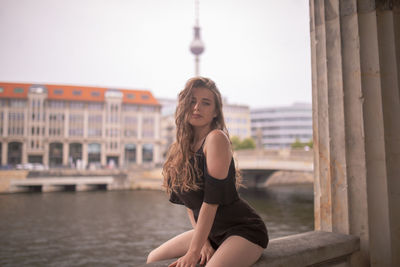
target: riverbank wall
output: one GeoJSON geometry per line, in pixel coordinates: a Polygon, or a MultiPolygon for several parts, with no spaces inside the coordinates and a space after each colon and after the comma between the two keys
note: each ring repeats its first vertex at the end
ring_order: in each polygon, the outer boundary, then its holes
{"type": "MultiPolygon", "coordinates": [[[[112,178],[112,182],[106,185],[106,190],[163,190],[162,168],[153,168],[151,169],[123,170],[77,170],[69,169],[38,171],[16,170],[4,170],[0,171],[0,193],[10,193],[28,191],[24,190],[16,189],[15,184],[21,184],[21,181],[38,181],[39,179],[48,181],[50,183],[58,179],[68,178],[70,181],[76,179],[77,185],[84,179],[107,177],[112,178]]],[[[305,171],[275,171],[264,183],[256,185],[259,188],[285,185],[308,184],[313,184],[313,173],[305,171]]],[[[75,191],[81,191],[96,190],[103,187],[88,186],[86,187],[76,186],[75,191]]],[[[59,186],[48,191],[62,191],[66,188],[71,188],[59,186]]],[[[37,189],[33,191],[40,191],[44,192],[45,189],[37,189]]],[[[252,186],[247,186],[244,178],[244,185],[249,188],[252,186]]]]}

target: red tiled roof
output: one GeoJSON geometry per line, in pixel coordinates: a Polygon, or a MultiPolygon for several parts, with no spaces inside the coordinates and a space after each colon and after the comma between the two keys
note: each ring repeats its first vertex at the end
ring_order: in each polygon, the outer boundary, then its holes
{"type": "Polygon", "coordinates": [[[0,88],[2,88],[3,90],[0,89],[0,98],[27,98],[29,89],[31,85],[30,84],[16,83],[1,83],[0,81],[0,88]],[[17,93],[13,90],[17,88],[19,88],[23,89],[23,92],[21,93],[17,93]]]}
{"type": "MultiPolygon", "coordinates": [[[[58,100],[80,101],[97,102],[105,102],[105,94],[107,90],[115,91],[116,90],[123,94],[123,103],[127,103],[143,105],[160,105],[150,91],[142,90],[116,89],[110,89],[98,87],[79,86],[44,84],[39,84],[47,88],[47,99],[58,100]]],[[[3,90],[0,89],[0,98],[27,98],[29,89],[34,84],[16,83],[8,83],[0,82],[0,86],[3,90]],[[19,93],[14,90],[16,88],[22,88],[16,91],[24,91],[19,93]]]]}

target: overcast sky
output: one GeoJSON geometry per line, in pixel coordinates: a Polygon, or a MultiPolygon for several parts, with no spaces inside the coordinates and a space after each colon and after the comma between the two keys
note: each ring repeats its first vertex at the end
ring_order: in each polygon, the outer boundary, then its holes
{"type": "MultiPolygon", "coordinates": [[[[175,98],[187,80],[194,75],[194,58],[188,49],[193,38],[194,15],[194,0],[0,0],[0,81],[84,85],[114,88],[149,89],[156,97],[175,98]]],[[[311,74],[308,0],[200,0],[200,22],[202,39],[206,47],[201,59],[200,67],[201,75],[212,78],[216,83],[224,97],[231,103],[246,104],[253,107],[288,105],[294,102],[311,102],[311,74]]]]}

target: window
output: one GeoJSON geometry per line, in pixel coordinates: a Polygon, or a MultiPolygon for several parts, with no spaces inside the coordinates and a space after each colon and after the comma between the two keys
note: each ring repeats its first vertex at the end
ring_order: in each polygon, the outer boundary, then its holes
{"type": "Polygon", "coordinates": [[[153,145],[151,144],[144,144],[142,148],[142,154],[143,162],[152,162],[153,160],[153,145]]]}
{"type": "Polygon", "coordinates": [[[88,103],[88,109],[91,110],[102,110],[103,106],[102,103],[88,103]]]}
{"type": "Polygon", "coordinates": [[[88,136],[96,136],[100,137],[102,133],[102,129],[100,128],[89,128],[88,131],[88,136]]]}
{"type": "Polygon", "coordinates": [[[146,138],[153,138],[155,133],[154,128],[155,122],[154,117],[144,117],[143,119],[142,126],[143,124],[142,131],[142,136],[146,138]]]}
{"type": "Polygon", "coordinates": [[[83,102],[71,102],[70,105],[71,108],[74,109],[82,109],[84,106],[83,102]]]}
{"type": "Polygon", "coordinates": [[[124,131],[125,138],[126,137],[137,137],[137,130],[135,129],[128,129],[124,131]]]}
{"type": "Polygon", "coordinates": [[[69,119],[71,123],[75,122],[78,123],[82,123],[83,121],[83,114],[70,114],[69,119]]]}
{"type": "Polygon", "coordinates": [[[122,106],[122,110],[125,111],[137,111],[139,110],[139,106],[138,105],[128,104],[123,104],[122,106]]]}
{"type": "Polygon", "coordinates": [[[124,120],[125,124],[128,124],[126,125],[132,126],[132,124],[135,124],[136,126],[138,119],[137,121],[137,117],[135,116],[126,116],[124,120]]]}
{"type": "Polygon", "coordinates": [[[10,106],[13,107],[24,107],[26,106],[26,102],[25,100],[13,99],[10,102],[10,106]]]}
{"type": "Polygon", "coordinates": [[[78,128],[72,129],[70,127],[69,131],[69,135],[72,136],[83,136],[83,130],[82,128],[78,128]]]}
{"type": "Polygon", "coordinates": [[[0,87],[0,93],[3,93],[4,92],[4,88],[2,87],[0,87]]]}
{"type": "Polygon", "coordinates": [[[19,87],[15,87],[17,88],[14,88],[13,92],[14,90],[14,93],[23,93],[24,91],[24,89],[19,87]]]}
{"type": "Polygon", "coordinates": [[[127,96],[128,99],[134,99],[135,97],[135,95],[131,93],[128,93],[127,96]]]}
{"type": "Polygon", "coordinates": [[[95,97],[99,97],[100,96],[100,92],[96,91],[92,91],[94,92],[91,92],[91,96],[95,97]]]}
{"type": "Polygon", "coordinates": [[[53,108],[63,108],[64,106],[64,101],[50,101],[48,102],[50,107],[53,108]]]}
{"type": "Polygon", "coordinates": [[[142,100],[148,100],[150,98],[149,95],[141,95],[142,100]]]}
{"type": "Polygon", "coordinates": [[[142,111],[147,112],[153,112],[157,109],[153,106],[142,106],[142,111]]]}
{"type": "Polygon", "coordinates": [[[102,115],[94,115],[90,114],[88,118],[88,120],[90,124],[95,123],[101,123],[102,121],[102,115]]]}
{"type": "Polygon", "coordinates": [[[61,89],[55,89],[54,92],[55,95],[63,95],[63,90],[61,89]]]}
{"type": "Polygon", "coordinates": [[[134,144],[126,144],[125,147],[125,162],[129,164],[130,163],[135,163],[136,161],[136,145],[134,144]]]}
{"type": "Polygon", "coordinates": [[[74,90],[73,93],[73,95],[78,96],[80,96],[82,92],[81,90],[74,90]]]}

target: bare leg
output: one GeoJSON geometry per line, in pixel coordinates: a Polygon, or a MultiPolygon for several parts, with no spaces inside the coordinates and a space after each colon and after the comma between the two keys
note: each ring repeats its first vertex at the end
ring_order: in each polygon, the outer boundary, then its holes
{"type": "Polygon", "coordinates": [[[190,230],[172,238],[161,245],[157,248],[150,252],[147,259],[147,263],[153,262],[180,257],[186,254],[186,253],[189,248],[190,244],[193,234],[194,230],[190,230]]]}
{"type": "Polygon", "coordinates": [[[260,257],[264,249],[258,245],[255,244],[242,237],[238,236],[231,236],[226,239],[216,251],[208,263],[207,263],[206,267],[218,267],[222,266],[239,267],[246,267],[250,266],[256,262],[260,257]]]}

